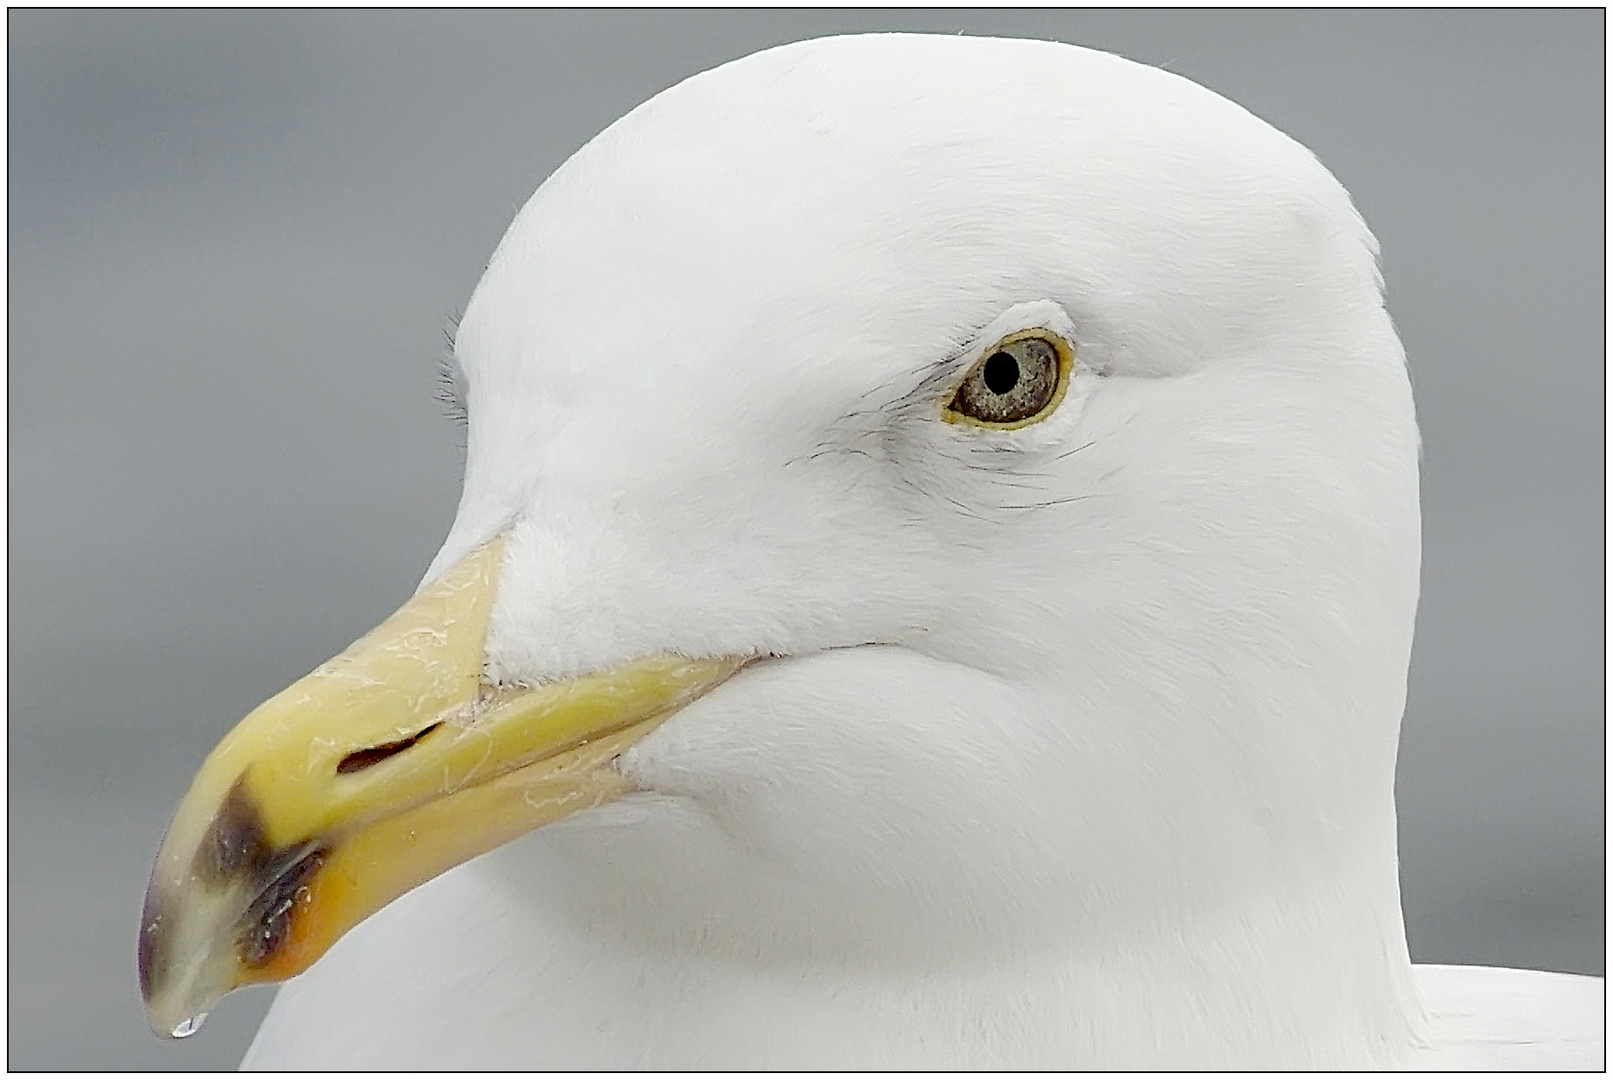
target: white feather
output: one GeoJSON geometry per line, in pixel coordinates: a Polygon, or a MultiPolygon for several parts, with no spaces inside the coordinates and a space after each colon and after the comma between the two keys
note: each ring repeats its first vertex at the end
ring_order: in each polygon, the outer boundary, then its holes
{"type": "Polygon", "coordinates": [[[547,828],[415,891],[358,929],[280,995],[248,1062],[269,1067],[1372,1067],[1424,1062],[1439,1037],[1419,1004],[1399,913],[1392,781],[1419,576],[1417,437],[1403,354],[1382,303],[1374,242],[1339,184],[1304,149],[1241,109],[1182,78],[1096,52],[1045,42],[886,35],[804,41],[692,77],[613,124],[549,178],[512,224],[465,314],[456,348],[469,380],[469,454],[461,511],[431,576],[501,530],[510,534],[487,653],[496,677],[558,679],[655,652],[775,654],[679,714],[621,760],[646,793],[547,828]],[[947,391],[1001,333],[1031,325],[1069,332],[1079,353],[1069,395],[1047,421],[1005,433],[940,422],[947,391]]]}

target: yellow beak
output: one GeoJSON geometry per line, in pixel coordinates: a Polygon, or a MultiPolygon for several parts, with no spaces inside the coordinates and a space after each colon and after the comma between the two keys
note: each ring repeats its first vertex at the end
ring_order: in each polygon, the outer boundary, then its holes
{"type": "Polygon", "coordinates": [[[286,979],[307,969],[346,931],[403,893],[446,870],[544,824],[612,798],[630,787],[612,764],[616,756],[674,712],[733,674],[744,660],[650,657],[610,671],[543,686],[490,685],[484,678],[483,647],[503,545],[497,539],[473,553],[353,646],[252,712],[208,755],[168,829],[148,886],[139,941],[139,973],[150,1024],[161,1035],[186,1035],[218,998],[241,985],[286,979]]]}

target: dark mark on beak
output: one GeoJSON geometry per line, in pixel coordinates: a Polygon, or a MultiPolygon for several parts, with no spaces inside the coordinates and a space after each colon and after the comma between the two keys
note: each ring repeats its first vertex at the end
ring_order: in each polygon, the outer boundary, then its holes
{"type": "Polygon", "coordinates": [[[259,968],[273,959],[289,937],[295,907],[299,902],[306,903],[310,897],[305,884],[319,871],[328,853],[321,847],[305,854],[269,883],[248,908],[238,923],[237,945],[239,958],[248,968],[259,968]]]}
{"type": "Polygon", "coordinates": [[[194,871],[204,882],[215,885],[250,875],[254,880],[273,856],[260,815],[245,788],[244,773],[231,788],[209,826],[196,852],[194,871]]]}
{"type": "MultiPolygon", "coordinates": [[[[274,878],[266,872],[275,861],[259,814],[246,791],[244,774],[231,787],[203,836],[192,861],[192,873],[208,887],[217,888],[244,881],[260,887],[260,877],[274,878]]],[[[171,959],[173,905],[157,878],[155,868],[144,901],[137,953],[139,981],[143,999],[149,1002],[158,987],[166,980],[171,959]]]]}
{"type": "MultiPolygon", "coordinates": [[[[308,838],[277,849],[269,841],[262,817],[247,791],[244,773],[232,786],[206,830],[191,863],[192,872],[204,886],[215,891],[241,890],[253,898],[234,924],[237,958],[247,968],[259,968],[270,962],[289,940],[297,907],[311,898],[308,885],[329,856],[329,849],[308,838]]],[[[137,958],[141,995],[149,1002],[168,977],[171,960],[173,903],[154,877],[145,897],[137,958]]]]}

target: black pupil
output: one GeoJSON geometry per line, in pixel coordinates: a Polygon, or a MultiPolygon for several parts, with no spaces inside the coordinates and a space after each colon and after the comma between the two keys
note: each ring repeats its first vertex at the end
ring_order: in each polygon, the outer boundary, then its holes
{"type": "Polygon", "coordinates": [[[1000,395],[1005,394],[1016,386],[1020,377],[1019,365],[1015,358],[1006,352],[997,352],[988,358],[984,366],[982,373],[985,384],[992,393],[1000,395]]]}

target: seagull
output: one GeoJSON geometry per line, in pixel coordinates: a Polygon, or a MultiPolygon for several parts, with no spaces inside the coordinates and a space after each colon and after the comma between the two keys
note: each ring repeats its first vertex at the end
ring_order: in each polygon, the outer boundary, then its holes
{"type": "Polygon", "coordinates": [[[1420,574],[1418,436],[1404,354],[1385,308],[1376,243],[1342,187],[1307,150],[1233,103],[1181,77],[1086,48],[1045,41],[883,34],[798,41],[696,75],[629,112],[560,166],[519,213],[477,285],[453,344],[470,425],[459,515],[414,598],[369,635],[249,715],[207,758],[163,841],[142,917],[138,966],[153,1029],[182,1036],[231,988],[287,979],[244,1062],[258,1068],[1600,1068],[1602,980],[1558,974],[1410,964],[1399,901],[1393,777],[1420,574]]]}

